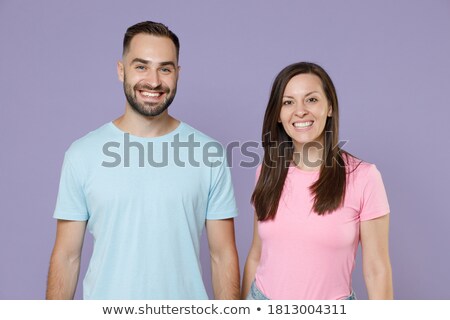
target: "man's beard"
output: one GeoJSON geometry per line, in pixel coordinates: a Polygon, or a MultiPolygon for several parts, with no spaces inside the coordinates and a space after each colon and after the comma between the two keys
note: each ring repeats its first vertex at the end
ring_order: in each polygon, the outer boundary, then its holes
{"type": "Polygon", "coordinates": [[[126,98],[129,104],[133,110],[144,116],[150,116],[152,117],[157,116],[164,112],[170,105],[174,99],[176,92],[177,87],[175,86],[172,92],[168,87],[161,85],[152,88],[149,84],[141,86],[137,84],[133,87],[126,82],[126,76],[124,76],[124,80],[123,85],[126,98]],[[153,91],[157,91],[165,93],[166,95],[165,99],[161,103],[138,102],[136,98],[135,92],[142,89],[153,91]]]}

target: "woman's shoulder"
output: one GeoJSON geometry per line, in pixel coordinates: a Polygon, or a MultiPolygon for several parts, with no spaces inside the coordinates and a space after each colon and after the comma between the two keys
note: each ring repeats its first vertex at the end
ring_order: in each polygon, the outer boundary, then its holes
{"type": "Polygon", "coordinates": [[[381,175],[377,168],[375,164],[360,159],[350,154],[346,153],[344,159],[346,166],[347,174],[354,179],[368,181],[381,175]]]}

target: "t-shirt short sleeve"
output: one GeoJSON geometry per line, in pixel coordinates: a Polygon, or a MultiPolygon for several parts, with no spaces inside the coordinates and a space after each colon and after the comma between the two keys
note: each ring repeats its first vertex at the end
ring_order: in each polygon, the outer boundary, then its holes
{"type": "Polygon", "coordinates": [[[70,153],[66,152],[63,164],[57,200],[55,211],[53,217],[57,219],[67,220],[82,221],[88,220],[89,216],[82,184],[82,176],[75,166],[73,161],[70,157],[70,153]]]}
{"type": "Polygon", "coordinates": [[[382,216],[388,214],[390,210],[386,193],[385,189],[380,172],[378,170],[375,165],[370,165],[368,169],[365,184],[363,188],[361,209],[360,216],[360,220],[362,221],[374,219],[382,216]]]}
{"type": "Polygon", "coordinates": [[[208,198],[207,213],[206,218],[209,220],[218,220],[236,217],[237,215],[237,209],[235,201],[230,169],[227,165],[226,155],[218,159],[211,167],[211,183],[208,198]]]}

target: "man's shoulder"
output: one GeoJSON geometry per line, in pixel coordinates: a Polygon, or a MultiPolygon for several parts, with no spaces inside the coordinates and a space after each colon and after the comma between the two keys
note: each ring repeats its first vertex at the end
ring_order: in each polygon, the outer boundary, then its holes
{"type": "Polygon", "coordinates": [[[184,122],[182,122],[182,128],[181,133],[186,137],[193,135],[195,143],[196,142],[205,143],[209,143],[221,145],[220,142],[199,130],[184,122]]]}
{"type": "Polygon", "coordinates": [[[98,150],[99,146],[103,145],[106,142],[112,137],[111,133],[110,128],[111,123],[106,123],[98,128],[86,134],[73,142],[65,153],[73,157],[86,156],[90,151],[94,150],[98,150]]]}

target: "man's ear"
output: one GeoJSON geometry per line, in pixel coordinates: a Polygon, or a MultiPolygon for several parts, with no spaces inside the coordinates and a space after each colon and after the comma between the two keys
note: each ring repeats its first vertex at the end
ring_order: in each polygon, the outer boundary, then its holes
{"type": "Polygon", "coordinates": [[[181,66],[177,66],[177,81],[179,79],[179,75],[181,70],[181,66]]]}
{"type": "Polygon", "coordinates": [[[124,82],[124,68],[123,63],[122,61],[118,61],[117,63],[117,67],[118,79],[122,82],[124,82]]]}

